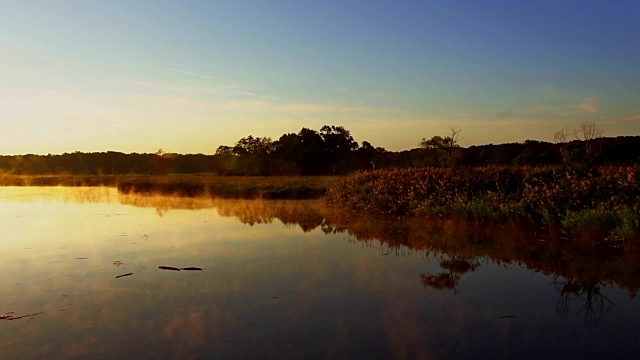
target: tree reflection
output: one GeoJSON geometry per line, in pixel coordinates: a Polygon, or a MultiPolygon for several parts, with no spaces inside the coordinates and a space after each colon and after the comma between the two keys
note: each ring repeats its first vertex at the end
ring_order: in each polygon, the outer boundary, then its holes
{"type": "Polygon", "coordinates": [[[480,264],[477,259],[468,257],[459,257],[455,254],[450,258],[441,259],[439,265],[444,271],[434,275],[420,274],[421,281],[424,287],[429,287],[437,290],[452,289],[457,293],[457,289],[456,287],[460,280],[462,275],[468,272],[473,272],[480,264]]]}
{"type": "Polygon", "coordinates": [[[271,223],[277,220],[288,226],[299,227],[303,232],[320,231],[326,234],[347,234],[349,240],[378,248],[386,254],[404,255],[410,253],[421,253],[425,256],[439,256],[441,271],[434,274],[424,273],[419,276],[423,286],[438,289],[451,289],[455,291],[463,275],[478,268],[480,259],[507,266],[516,264],[544,274],[571,279],[558,284],[564,302],[575,302],[577,298],[585,298],[584,314],[592,318],[599,308],[607,308],[609,302],[600,296],[601,284],[614,284],[626,290],[631,298],[635,297],[640,287],[640,252],[596,245],[546,234],[531,234],[538,231],[513,224],[494,224],[434,219],[379,217],[343,211],[327,207],[322,200],[229,200],[205,198],[188,198],[153,196],[128,196],[120,195],[119,199],[122,203],[145,207],[154,207],[162,214],[173,209],[195,209],[214,208],[221,217],[234,217],[246,225],[271,223]]]}
{"type": "Polygon", "coordinates": [[[602,286],[601,282],[589,280],[582,280],[575,278],[570,278],[563,281],[555,280],[554,284],[559,293],[559,298],[556,304],[556,311],[564,314],[569,313],[572,303],[581,302],[577,312],[578,315],[583,314],[585,322],[596,321],[615,305],[609,298],[602,294],[601,290],[602,286]]]}

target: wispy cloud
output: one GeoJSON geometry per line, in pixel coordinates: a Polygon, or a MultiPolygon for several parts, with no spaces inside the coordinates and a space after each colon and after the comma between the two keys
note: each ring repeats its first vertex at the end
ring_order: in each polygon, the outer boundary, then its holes
{"type": "Polygon", "coordinates": [[[224,81],[211,76],[195,72],[174,68],[170,68],[169,70],[173,72],[198,78],[206,80],[219,81],[224,81]]]}
{"type": "MultiPolygon", "coordinates": [[[[250,90],[251,86],[247,84],[221,78],[217,78],[209,75],[177,68],[170,68],[169,70],[173,72],[188,76],[194,78],[205,80],[215,83],[215,85],[212,85],[216,90],[231,93],[238,95],[248,96],[253,97],[257,97],[254,91],[250,90]]],[[[211,86],[207,88],[211,89],[211,86]]]]}
{"type": "Polygon", "coordinates": [[[640,121],[640,114],[638,115],[626,117],[621,118],[624,120],[631,121],[640,121]]]}
{"type": "Polygon", "coordinates": [[[306,115],[328,113],[353,113],[376,114],[399,114],[405,112],[402,110],[372,107],[343,106],[312,103],[281,103],[266,101],[226,101],[217,103],[228,110],[233,110],[241,112],[267,112],[306,115]]]}
{"type": "Polygon", "coordinates": [[[590,94],[584,92],[566,91],[549,85],[542,88],[540,92],[542,96],[542,103],[535,106],[528,107],[528,110],[539,112],[546,112],[550,115],[565,117],[579,115],[586,113],[595,114],[600,112],[599,101],[601,96],[590,96],[590,94]]]}
{"type": "Polygon", "coordinates": [[[577,107],[587,112],[592,113],[597,113],[599,112],[598,103],[599,97],[595,96],[583,100],[582,102],[577,105],[577,107]]]}
{"type": "MultiPolygon", "coordinates": [[[[507,125],[517,127],[517,126],[532,125],[547,125],[554,124],[554,121],[544,117],[524,118],[513,117],[506,119],[490,119],[477,121],[477,120],[472,121],[473,124],[481,124],[484,126],[490,125],[503,126],[507,125]]],[[[465,125],[468,121],[465,121],[465,125]]]]}
{"type": "Polygon", "coordinates": [[[527,107],[525,110],[537,113],[544,113],[548,116],[568,117],[569,116],[584,116],[585,112],[592,114],[598,114],[600,111],[599,103],[600,97],[596,96],[592,96],[579,101],[563,101],[562,103],[538,105],[527,107]]]}
{"type": "Polygon", "coordinates": [[[138,79],[119,78],[114,80],[118,85],[123,84],[129,86],[134,89],[146,90],[154,90],[158,92],[182,92],[180,93],[189,92],[206,92],[209,90],[207,87],[163,82],[142,80],[138,79]]]}
{"type": "Polygon", "coordinates": [[[241,86],[230,84],[212,84],[196,85],[180,83],[149,81],[137,79],[126,79],[122,78],[115,81],[120,84],[126,84],[130,90],[135,90],[142,91],[146,93],[164,93],[169,94],[178,93],[182,94],[186,93],[195,94],[218,94],[230,96],[252,97],[258,97],[255,93],[246,89],[241,86]]]}
{"type": "Polygon", "coordinates": [[[116,102],[126,104],[127,108],[135,109],[139,112],[146,112],[165,117],[170,113],[189,112],[194,112],[230,118],[259,115],[260,118],[286,117],[288,116],[301,117],[320,115],[330,117],[354,116],[361,115],[372,118],[380,116],[390,116],[394,118],[402,117],[407,114],[407,110],[395,108],[356,106],[320,103],[303,103],[265,98],[250,99],[246,98],[219,98],[207,96],[194,96],[184,93],[123,92],[118,94],[116,102]]]}
{"type": "Polygon", "coordinates": [[[335,92],[336,91],[343,93],[376,98],[383,99],[389,99],[392,97],[391,96],[382,92],[373,91],[371,92],[363,91],[359,91],[351,89],[341,87],[339,88],[335,88],[335,92]]]}

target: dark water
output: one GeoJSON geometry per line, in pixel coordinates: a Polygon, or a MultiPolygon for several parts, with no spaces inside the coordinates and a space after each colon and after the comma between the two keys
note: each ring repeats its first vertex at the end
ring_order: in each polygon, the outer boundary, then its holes
{"type": "Polygon", "coordinates": [[[238,201],[120,196],[113,190],[97,188],[0,188],[0,274],[0,359],[82,358],[101,359],[135,358],[212,359],[270,358],[275,359],[336,359],[567,358],[630,359],[640,357],[640,305],[635,298],[640,282],[640,256],[634,252],[596,247],[509,227],[356,216],[328,210],[319,201],[238,201]],[[158,266],[203,268],[190,271],[161,270],[158,266]]]}

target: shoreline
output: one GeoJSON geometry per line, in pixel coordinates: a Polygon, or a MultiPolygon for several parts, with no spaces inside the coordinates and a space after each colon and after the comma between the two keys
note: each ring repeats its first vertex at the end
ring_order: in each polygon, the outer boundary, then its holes
{"type": "Polygon", "coordinates": [[[270,199],[318,199],[324,196],[329,187],[337,183],[345,177],[338,176],[222,176],[206,174],[174,174],[170,175],[0,175],[0,186],[61,186],[78,187],[82,186],[97,187],[101,186],[117,188],[121,194],[151,194],[170,195],[190,197],[204,196],[226,198],[249,199],[257,198],[270,199]]]}
{"type": "Polygon", "coordinates": [[[165,195],[187,197],[206,197],[228,199],[273,199],[292,200],[321,199],[333,206],[354,212],[395,216],[413,216],[421,218],[449,218],[475,222],[524,223],[609,245],[627,247],[640,241],[640,165],[626,166],[601,166],[585,172],[576,172],[559,166],[538,168],[492,167],[451,169],[441,168],[409,168],[359,172],[344,176],[222,176],[205,174],[134,175],[0,175],[0,186],[64,186],[115,187],[120,194],[165,195]]]}

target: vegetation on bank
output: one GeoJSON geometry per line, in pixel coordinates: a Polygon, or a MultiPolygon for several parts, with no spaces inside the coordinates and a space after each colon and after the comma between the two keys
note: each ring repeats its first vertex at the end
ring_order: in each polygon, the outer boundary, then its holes
{"type": "Polygon", "coordinates": [[[118,184],[118,191],[125,194],[136,193],[145,193],[168,194],[182,196],[207,196],[221,198],[248,199],[256,198],[271,199],[310,199],[322,197],[329,186],[338,182],[339,177],[317,176],[280,177],[272,176],[268,177],[262,176],[247,177],[243,176],[233,177],[202,175],[204,176],[156,176],[140,177],[133,180],[123,181],[118,184]]]}
{"type": "Polygon", "coordinates": [[[563,130],[556,134],[554,143],[531,140],[518,143],[478,145],[465,148],[458,145],[461,128],[452,127],[448,136],[435,136],[423,139],[418,143],[419,148],[397,152],[374,146],[366,141],[356,142],[348,130],[340,126],[323,126],[319,131],[303,128],[297,133],[285,134],[275,141],[267,137],[245,136],[232,146],[219,146],[213,154],[179,154],[161,150],[154,153],[136,153],[126,154],[114,151],[90,153],[79,152],[43,155],[0,155],[0,173],[16,175],[129,175],[203,174],[247,176],[335,175],[370,169],[405,168],[409,167],[530,166],[544,166],[586,160],[593,163],[624,164],[640,162],[640,136],[602,137],[602,131],[593,123],[585,123],[573,133],[573,137],[563,130]]]}
{"type": "Polygon", "coordinates": [[[328,201],[335,205],[366,212],[396,215],[456,216],[465,218],[528,221],[617,242],[639,237],[640,220],[639,184],[640,136],[605,138],[595,123],[584,123],[572,132],[575,140],[569,142],[569,133],[564,129],[556,133],[554,144],[528,140],[521,144],[486,145],[463,148],[459,146],[461,128],[451,126],[449,135],[422,139],[418,149],[397,153],[374,147],[365,140],[360,147],[348,130],[340,126],[324,126],[318,131],[304,128],[297,134],[285,134],[278,140],[249,136],[240,139],[235,146],[219,146],[215,155],[181,155],[159,151],[154,154],[82,153],[51,155],[0,156],[0,172],[10,175],[0,176],[0,185],[116,186],[122,194],[152,193],[193,197],[204,196],[227,198],[305,199],[322,197],[326,192],[328,201]],[[343,182],[336,174],[353,173],[343,182]]]}
{"type": "Polygon", "coordinates": [[[0,186],[102,186],[117,187],[119,192],[125,194],[155,194],[185,196],[191,197],[200,196],[246,199],[254,198],[275,199],[306,199],[323,197],[328,187],[338,182],[342,178],[327,176],[264,177],[256,176],[251,177],[237,176],[232,177],[208,175],[131,175],[117,176],[99,175],[75,176],[71,175],[49,176],[28,176],[6,175],[0,177],[0,186]]]}
{"type": "Polygon", "coordinates": [[[493,219],[498,220],[529,221],[551,227],[558,227],[579,234],[612,242],[619,242],[638,238],[640,231],[640,165],[627,166],[602,166],[580,171],[561,166],[549,167],[478,167],[459,169],[432,168],[410,169],[400,169],[360,172],[348,177],[328,190],[326,198],[332,204],[359,211],[395,215],[452,216],[484,220],[493,219]]]}

